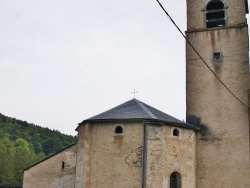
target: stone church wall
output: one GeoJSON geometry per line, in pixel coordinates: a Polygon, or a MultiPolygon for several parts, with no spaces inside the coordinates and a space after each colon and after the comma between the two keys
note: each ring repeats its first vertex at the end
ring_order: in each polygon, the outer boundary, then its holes
{"type": "Polygon", "coordinates": [[[78,149],[77,167],[76,184],[76,188],[88,187],[89,188],[136,188],[141,187],[141,181],[142,167],[141,169],[143,134],[143,127],[142,123],[125,123],[121,124],[111,123],[102,123],[88,124],[79,126],[78,130],[79,134],[78,149]],[[124,132],[121,134],[114,133],[114,129],[116,125],[122,126],[124,132]]]}
{"type": "Polygon", "coordinates": [[[74,145],[70,147],[63,150],[41,162],[29,168],[24,171],[23,186],[23,188],[74,188],[75,175],[76,155],[76,145],[74,145]]]}
{"type": "MultiPolygon", "coordinates": [[[[194,53],[191,48],[187,45],[187,95],[187,122],[202,127],[201,134],[199,134],[197,160],[197,178],[198,180],[197,187],[208,188],[213,187],[217,188],[232,187],[250,187],[249,170],[249,124],[248,109],[235,99],[209,71],[194,53]]],[[[248,27],[235,28],[189,33],[187,35],[190,41],[200,50],[200,54],[228,88],[245,104],[248,104],[247,92],[249,81],[248,41],[248,27]],[[223,57],[218,70],[213,61],[213,52],[222,52],[223,57]]]]}
{"type": "MultiPolygon", "coordinates": [[[[186,70],[187,122],[202,127],[197,140],[197,188],[226,188],[230,187],[237,188],[250,187],[249,148],[249,109],[243,105],[230,93],[225,88],[208,69],[190,46],[187,43],[186,50],[186,70]]],[[[249,45],[248,28],[246,21],[245,0],[223,0],[225,17],[225,27],[220,27],[206,28],[206,22],[205,17],[206,11],[202,11],[209,1],[207,0],[189,0],[187,3],[187,18],[188,24],[186,33],[189,40],[217,76],[243,104],[248,104],[247,91],[249,84],[249,45]],[[220,54],[218,59],[215,54],[220,54]]]]}
{"type": "Polygon", "coordinates": [[[189,188],[196,187],[196,133],[192,130],[187,129],[177,128],[179,132],[179,136],[173,136],[173,131],[175,127],[168,126],[164,125],[147,125],[146,138],[147,142],[146,151],[146,188],[155,188],[170,187],[170,177],[171,173],[176,172],[180,174],[181,187],[185,187],[189,188]]]}

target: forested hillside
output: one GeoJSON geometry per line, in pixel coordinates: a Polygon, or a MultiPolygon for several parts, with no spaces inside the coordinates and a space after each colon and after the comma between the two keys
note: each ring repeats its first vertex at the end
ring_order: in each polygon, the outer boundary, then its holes
{"type": "Polygon", "coordinates": [[[76,137],[71,136],[63,134],[58,131],[45,128],[23,121],[12,118],[5,116],[0,113],[0,183],[21,183],[22,179],[22,173],[24,169],[33,164],[56,152],[61,150],[66,147],[76,142],[76,137]]]}

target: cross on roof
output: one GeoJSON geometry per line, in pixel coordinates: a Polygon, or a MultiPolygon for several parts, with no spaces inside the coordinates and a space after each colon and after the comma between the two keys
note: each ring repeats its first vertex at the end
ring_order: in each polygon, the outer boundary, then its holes
{"type": "Polygon", "coordinates": [[[134,91],[130,92],[134,94],[134,98],[135,98],[135,94],[139,91],[137,91],[134,89],[132,90],[134,91]]]}

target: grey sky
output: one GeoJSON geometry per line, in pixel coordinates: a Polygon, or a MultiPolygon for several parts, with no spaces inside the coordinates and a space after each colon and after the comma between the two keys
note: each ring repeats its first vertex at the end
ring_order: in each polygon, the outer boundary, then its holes
{"type": "MultiPolygon", "coordinates": [[[[74,130],[79,122],[133,98],[131,92],[134,88],[138,91],[136,98],[165,112],[181,120],[185,119],[185,41],[160,8],[155,0],[111,0],[107,1],[99,0],[0,0],[0,87],[0,113],[69,134],[76,135],[74,130]]],[[[186,0],[178,0],[174,1],[164,0],[162,3],[182,30],[186,30],[186,0]]]]}

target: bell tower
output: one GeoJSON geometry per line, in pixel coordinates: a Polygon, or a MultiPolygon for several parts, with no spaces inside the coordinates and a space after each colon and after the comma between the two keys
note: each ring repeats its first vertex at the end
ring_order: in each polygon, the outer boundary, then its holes
{"type": "Polygon", "coordinates": [[[187,122],[199,126],[200,130],[197,140],[197,188],[241,188],[250,187],[249,140],[249,109],[248,105],[249,73],[249,52],[248,29],[246,15],[248,12],[248,0],[187,0],[187,28],[186,35],[188,39],[216,75],[223,83],[220,83],[218,80],[194,51],[188,43],[186,46],[186,80],[187,122]],[[235,97],[223,86],[224,83],[236,97],[235,97]]]}

